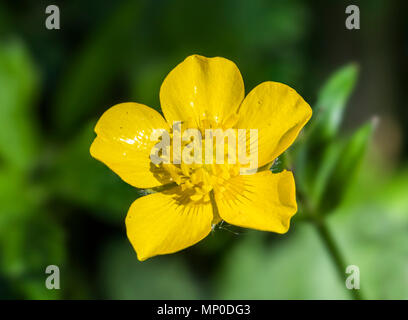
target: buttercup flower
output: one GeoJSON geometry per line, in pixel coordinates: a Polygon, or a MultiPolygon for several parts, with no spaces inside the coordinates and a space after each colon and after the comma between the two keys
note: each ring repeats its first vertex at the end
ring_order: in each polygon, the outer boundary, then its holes
{"type": "MultiPolygon", "coordinates": [[[[233,225],[284,234],[288,230],[291,218],[297,211],[294,177],[289,170],[273,174],[267,166],[291,145],[312,114],[311,108],[296,91],[284,84],[268,81],[257,86],[245,97],[244,84],[239,70],[233,62],[220,57],[210,58],[194,55],[188,57],[168,74],[160,88],[160,103],[165,119],[156,111],[144,105],[136,103],[123,103],[113,106],[102,115],[95,128],[97,135],[90,149],[91,155],[104,163],[127,183],[138,188],[156,189],[157,192],[142,197],[133,202],[126,217],[127,235],[140,261],[156,255],[173,253],[195,244],[209,234],[213,226],[223,220],[233,225]],[[241,168],[245,167],[240,162],[208,163],[204,161],[197,163],[176,162],[173,155],[169,163],[153,164],[151,155],[158,142],[158,132],[168,131],[171,142],[169,149],[171,155],[176,145],[175,134],[183,135],[190,128],[195,128],[204,134],[205,129],[245,129],[246,153],[254,157],[250,144],[256,144],[256,161],[258,170],[252,174],[242,174],[241,168]],[[248,131],[257,129],[257,141],[250,141],[248,131]],[[175,132],[173,123],[181,122],[181,132],[175,132]]],[[[204,148],[203,155],[212,144],[206,135],[203,141],[204,148]]],[[[183,139],[181,148],[188,142],[183,139]]]]}

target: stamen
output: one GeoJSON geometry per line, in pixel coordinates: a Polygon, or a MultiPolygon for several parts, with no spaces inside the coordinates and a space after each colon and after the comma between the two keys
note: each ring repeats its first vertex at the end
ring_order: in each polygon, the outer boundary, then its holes
{"type": "MultiPolygon", "coordinates": [[[[228,164],[228,148],[224,149],[224,164],[216,164],[216,156],[214,151],[213,158],[213,162],[209,164],[204,162],[200,163],[186,164],[182,160],[180,164],[159,164],[168,174],[171,180],[175,182],[180,186],[182,191],[187,193],[192,201],[210,201],[210,192],[215,189],[219,195],[226,190],[224,186],[228,180],[239,174],[240,168],[240,164],[228,164]]],[[[209,115],[203,115],[198,124],[199,129],[202,133],[203,139],[202,144],[202,155],[205,155],[205,137],[204,133],[206,129],[214,129],[219,128],[223,129],[228,129],[234,126],[238,119],[237,114],[231,114],[224,122],[220,123],[218,119],[209,115]]],[[[197,128],[197,123],[194,119],[190,119],[182,124],[181,129],[181,137],[184,131],[190,128],[197,128]]],[[[170,132],[171,141],[170,154],[173,155],[173,132],[170,132]]],[[[182,148],[192,141],[181,141],[182,148]]],[[[215,152],[215,140],[211,137],[213,149],[215,152]]]]}

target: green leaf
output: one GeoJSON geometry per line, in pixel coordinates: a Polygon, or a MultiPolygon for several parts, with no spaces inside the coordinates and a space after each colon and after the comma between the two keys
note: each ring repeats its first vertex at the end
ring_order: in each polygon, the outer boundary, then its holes
{"type": "Polygon", "coordinates": [[[377,123],[377,119],[373,119],[373,120],[361,126],[348,140],[343,151],[341,159],[338,164],[336,168],[334,177],[337,182],[343,181],[348,174],[348,181],[351,181],[351,179],[356,173],[364,157],[366,150],[368,146],[377,123]]]}
{"type": "Polygon", "coordinates": [[[124,61],[128,65],[133,62],[130,60],[131,54],[130,46],[135,36],[135,30],[139,30],[140,18],[142,12],[141,7],[144,2],[136,1],[123,1],[119,7],[95,32],[87,41],[85,47],[75,59],[63,81],[57,91],[55,113],[54,117],[57,128],[66,134],[93,112],[102,106],[103,102],[106,97],[105,93],[109,91],[110,86],[115,83],[116,77],[124,67],[124,61]]]}
{"type": "Polygon", "coordinates": [[[38,93],[38,83],[39,85],[38,73],[25,46],[19,41],[14,39],[7,42],[0,43],[0,159],[8,165],[24,170],[31,166],[38,150],[38,134],[34,119],[35,119],[32,108],[38,93]]]}
{"type": "MultiPolygon", "coordinates": [[[[314,210],[320,211],[319,210],[321,203],[322,197],[326,190],[329,180],[331,179],[336,166],[341,160],[342,154],[344,150],[344,141],[334,141],[328,145],[324,151],[318,168],[315,172],[313,180],[310,190],[309,195],[309,200],[313,206],[314,210]]],[[[327,198],[322,200],[327,201],[327,198]]]]}
{"type": "Polygon", "coordinates": [[[376,120],[372,120],[359,128],[356,132],[346,139],[343,143],[344,146],[337,149],[337,161],[331,165],[331,172],[330,177],[325,185],[320,191],[324,200],[319,208],[324,212],[328,212],[340,204],[348,190],[350,186],[355,180],[357,174],[362,162],[374,130],[376,124],[376,120]]]}
{"type": "Polygon", "coordinates": [[[350,64],[341,68],[332,75],[320,91],[317,102],[314,108],[314,113],[311,124],[307,130],[302,144],[298,144],[293,147],[290,152],[294,160],[296,171],[297,182],[299,191],[309,198],[309,204],[316,210],[325,188],[333,170],[344,147],[344,141],[340,139],[336,139],[346,105],[348,99],[354,87],[358,73],[358,66],[354,64],[350,64]]]}
{"type": "Polygon", "coordinates": [[[312,213],[329,213],[341,202],[355,178],[364,156],[375,126],[377,120],[373,120],[362,126],[359,129],[347,138],[338,138],[329,142],[326,147],[316,151],[310,150],[310,145],[298,149],[296,156],[296,174],[298,189],[301,193],[307,197],[308,210],[312,213]]]}
{"type": "Polygon", "coordinates": [[[314,111],[315,122],[313,126],[314,135],[318,135],[318,140],[332,139],[336,135],[343,118],[343,115],[347,101],[354,88],[358,74],[358,67],[356,64],[352,63],[341,68],[332,75],[323,87],[319,93],[317,102],[314,111]]]}

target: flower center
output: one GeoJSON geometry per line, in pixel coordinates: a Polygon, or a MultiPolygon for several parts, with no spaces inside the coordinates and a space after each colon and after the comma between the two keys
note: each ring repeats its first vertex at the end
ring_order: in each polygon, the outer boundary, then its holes
{"type": "Polygon", "coordinates": [[[237,116],[234,114],[221,123],[214,117],[204,117],[198,123],[192,119],[181,124],[181,128],[177,133],[173,128],[170,134],[170,163],[161,163],[157,166],[162,169],[170,178],[170,180],[178,184],[186,195],[193,201],[210,201],[210,192],[213,191],[220,195],[225,191],[225,184],[231,178],[240,174],[240,165],[235,156],[235,161],[231,161],[231,157],[229,145],[231,142],[229,137],[225,136],[224,145],[220,147],[216,145],[220,141],[205,133],[209,129],[220,129],[225,130],[232,129],[237,121],[237,116]],[[189,129],[197,129],[201,134],[198,142],[196,137],[188,137],[187,133],[189,129]],[[176,161],[175,153],[175,148],[180,148],[183,156],[176,161]],[[185,154],[195,161],[185,161],[185,154]]]}

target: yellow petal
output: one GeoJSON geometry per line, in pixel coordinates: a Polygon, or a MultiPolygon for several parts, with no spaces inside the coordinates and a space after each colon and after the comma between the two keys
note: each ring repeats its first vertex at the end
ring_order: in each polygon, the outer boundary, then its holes
{"type": "Polygon", "coordinates": [[[213,212],[211,202],[195,202],[189,201],[188,196],[180,192],[180,188],[177,187],[170,190],[148,195],[138,199],[130,206],[126,220],[127,235],[137,254],[139,260],[143,261],[150,257],[157,255],[173,253],[193,245],[201,240],[208,235],[211,230],[211,223],[213,219],[213,212]]]}
{"type": "Polygon", "coordinates": [[[231,224],[243,227],[266,231],[281,233],[285,233],[289,229],[290,219],[297,211],[294,179],[292,173],[288,171],[284,171],[273,175],[270,171],[263,171],[252,175],[241,175],[230,179],[226,186],[226,190],[221,194],[215,194],[215,196],[218,212],[222,219],[231,224]]]}
{"type": "Polygon", "coordinates": [[[188,57],[168,74],[163,83],[160,90],[160,98],[162,111],[169,124],[172,125],[173,121],[183,121],[194,120],[198,125],[200,121],[206,117],[220,123],[237,110],[244,97],[244,85],[242,77],[239,70],[235,64],[231,61],[221,57],[209,58],[197,55],[193,55],[188,57]]]}
{"type": "Polygon", "coordinates": [[[136,187],[143,188],[149,188],[159,186],[170,181],[159,176],[160,172],[156,172],[150,160],[150,153],[153,147],[157,142],[151,141],[150,136],[157,130],[164,129],[169,130],[167,124],[161,115],[154,110],[144,105],[135,103],[122,103],[112,107],[105,112],[99,120],[95,128],[97,136],[90,148],[91,155],[105,164],[126,182],[136,187]]]}
{"type": "Polygon", "coordinates": [[[311,108],[295,90],[284,84],[275,82],[264,82],[253,89],[244,100],[239,110],[239,119],[237,124],[237,128],[258,129],[258,166],[260,167],[272,161],[288,148],[296,138],[300,131],[310,118],[312,114],[311,108]]]}

